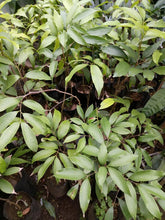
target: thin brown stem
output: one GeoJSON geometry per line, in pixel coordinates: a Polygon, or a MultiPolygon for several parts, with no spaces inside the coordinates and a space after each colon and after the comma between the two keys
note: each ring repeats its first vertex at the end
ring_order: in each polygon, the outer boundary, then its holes
{"type": "Polygon", "coordinates": [[[22,208],[18,205],[18,204],[13,202],[8,199],[0,198],[1,201],[4,201],[10,204],[15,206],[20,209],[22,208]]]}

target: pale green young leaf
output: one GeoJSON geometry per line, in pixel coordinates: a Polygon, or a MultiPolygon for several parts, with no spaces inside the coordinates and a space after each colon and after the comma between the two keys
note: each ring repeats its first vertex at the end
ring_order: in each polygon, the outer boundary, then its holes
{"type": "Polygon", "coordinates": [[[3,130],[6,129],[9,124],[15,119],[18,112],[16,111],[12,111],[14,112],[10,112],[5,114],[0,117],[0,132],[1,134],[3,130]]]}
{"type": "Polygon", "coordinates": [[[0,190],[5,193],[10,194],[15,193],[13,186],[12,187],[11,183],[8,182],[8,181],[4,179],[0,179],[0,190]]]}
{"type": "Polygon", "coordinates": [[[143,70],[143,74],[144,78],[145,78],[151,81],[152,80],[153,80],[155,75],[153,71],[151,70],[143,70]]]}
{"type": "Polygon", "coordinates": [[[123,10],[126,15],[128,15],[134,19],[140,22],[142,22],[142,17],[138,12],[138,11],[132,8],[124,7],[120,8],[123,10]]]}
{"type": "Polygon", "coordinates": [[[103,27],[99,26],[101,27],[95,27],[88,30],[87,32],[89,35],[98,36],[102,36],[109,33],[111,30],[111,28],[105,26],[103,27]]]}
{"type": "Polygon", "coordinates": [[[160,57],[161,57],[162,53],[158,50],[154,51],[154,52],[152,56],[152,58],[155,64],[158,65],[160,57]]]}
{"type": "Polygon", "coordinates": [[[141,170],[143,171],[138,171],[132,174],[129,178],[134,181],[138,182],[151,181],[158,179],[164,176],[165,176],[165,173],[163,171],[155,170],[141,170]]]}
{"type": "Polygon", "coordinates": [[[107,108],[114,104],[115,102],[113,98],[108,98],[104,99],[100,104],[100,106],[99,110],[107,108]]]}
{"type": "Polygon", "coordinates": [[[62,169],[63,167],[61,162],[57,156],[54,161],[53,168],[53,174],[55,175],[57,171],[62,169]]]}
{"type": "Polygon", "coordinates": [[[157,204],[156,203],[156,202],[152,196],[140,185],[142,184],[138,185],[138,188],[141,196],[143,200],[146,207],[151,214],[155,217],[159,219],[161,219],[161,214],[157,204]]]}
{"type": "Polygon", "coordinates": [[[146,32],[146,36],[148,37],[157,38],[161,38],[165,39],[165,32],[161,31],[157,29],[151,29],[151,28],[146,32]]]}
{"type": "Polygon", "coordinates": [[[52,79],[53,79],[54,76],[56,72],[58,63],[56,60],[53,60],[50,64],[49,68],[49,72],[52,79]]]}
{"type": "Polygon", "coordinates": [[[152,70],[159,75],[165,75],[165,66],[158,66],[160,67],[156,67],[152,70]]]}
{"type": "Polygon", "coordinates": [[[129,189],[127,185],[127,183],[125,179],[121,173],[121,172],[114,168],[110,167],[108,167],[109,173],[113,181],[119,188],[121,190],[125,193],[128,194],[130,194],[129,189]]]}
{"type": "Polygon", "coordinates": [[[39,169],[38,172],[38,181],[42,178],[49,167],[53,162],[55,157],[56,156],[53,156],[49,157],[39,169]]]}
{"type": "Polygon", "coordinates": [[[103,187],[103,185],[107,177],[107,172],[108,172],[106,167],[102,166],[100,166],[98,172],[96,173],[98,182],[100,189],[104,188],[103,187]]]}
{"type": "Polygon", "coordinates": [[[32,47],[28,47],[22,50],[21,51],[19,55],[18,62],[20,64],[24,63],[29,57],[30,56],[33,54],[33,48],[32,47]]]}
{"type": "Polygon", "coordinates": [[[104,139],[101,131],[98,127],[98,126],[92,123],[88,126],[88,132],[92,137],[93,138],[98,142],[100,143],[100,144],[104,142],[104,139]]]}
{"type": "Polygon", "coordinates": [[[92,8],[84,8],[74,17],[73,22],[77,23],[91,15],[97,12],[96,11],[96,10],[92,8]]]}
{"type": "Polygon", "coordinates": [[[66,87],[69,81],[70,81],[74,74],[85,68],[88,64],[80,64],[76,66],[75,66],[69,74],[65,79],[65,85],[66,87]]]}
{"type": "Polygon", "coordinates": [[[57,131],[57,135],[59,139],[61,139],[66,136],[70,128],[70,124],[69,120],[66,120],[62,122],[61,123],[59,126],[58,130],[57,131]]]}
{"type": "Polygon", "coordinates": [[[59,111],[55,109],[53,115],[53,123],[54,129],[55,131],[58,127],[61,120],[61,115],[60,111],[59,111]]]}
{"type": "Polygon", "coordinates": [[[32,159],[32,163],[36,162],[37,161],[43,161],[41,160],[45,159],[49,157],[57,151],[53,149],[47,149],[45,150],[41,150],[34,155],[32,159]]]}
{"type": "Polygon", "coordinates": [[[61,15],[55,10],[54,11],[54,22],[59,32],[61,32],[62,31],[64,27],[64,23],[61,15]]]}
{"type": "Polygon", "coordinates": [[[68,40],[68,35],[66,31],[64,30],[60,35],[59,33],[58,38],[61,44],[64,48],[66,48],[66,44],[68,40]]]}
{"type": "Polygon", "coordinates": [[[39,113],[40,114],[44,114],[45,112],[44,107],[43,109],[42,105],[37,102],[33,100],[28,99],[28,100],[23,101],[23,105],[24,105],[29,108],[39,113]]]}
{"type": "Polygon", "coordinates": [[[77,168],[71,167],[66,167],[68,168],[64,168],[59,171],[56,171],[55,177],[59,179],[73,180],[77,181],[76,180],[84,179],[86,175],[85,174],[82,170],[77,168]]]}
{"type": "Polygon", "coordinates": [[[89,180],[90,179],[85,179],[82,183],[80,187],[79,197],[80,207],[83,213],[83,216],[85,216],[85,212],[86,212],[90,201],[91,193],[91,186],[89,180]]]}
{"type": "Polygon", "coordinates": [[[99,67],[95,65],[90,65],[90,68],[92,80],[96,89],[96,90],[98,94],[98,96],[99,98],[104,84],[103,77],[103,75],[99,67]]]}
{"type": "Polygon", "coordinates": [[[0,137],[0,151],[3,151],[6,146],[10,143],[18,130],[18,129],[20,125],[20,123],[19,122],[15,122],[13,123],[3,131],[2,135],[0,137]]]}
{"type": "Polygon", "coordinates": [[[18,105],[19,101],[19,99],[12,97],[7,97],[0,99],[0,112],[1,112],[11,107],[16,106],[18,105]]]}
{"type": "Polygon", "coordinates": [[[76,152],[78,153],[82,152],[82,151],[86,145],[86,139],[87,138],[84,137],[80,138],[77,145],[76,152]]]}
{"type": "Polygon", "coordinates": [[[24,122],[21,123],[22,132],[25,142],[28,148],[33,151],[36,152],[38,148],[38,143],[36,137],[34,133],[30,127],[29,125],[24,122]]]}

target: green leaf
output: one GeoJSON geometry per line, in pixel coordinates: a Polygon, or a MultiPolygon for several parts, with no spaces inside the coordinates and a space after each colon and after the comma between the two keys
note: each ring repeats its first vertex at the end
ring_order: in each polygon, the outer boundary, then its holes
{"type": "Polygon", "coordinates": [[[141,185],[138,185],[138,188],[141,196],[143,200],[146,207],[151,214],[155,217],[159,219],[161,219],[161,214],[159,209],[153,197],[147,192],[146,191],[141,185]]]}
{"type": "Polygon", "coordinates": [[[28,124],[27,124],[23,122],[24,123],[21,123],[22,132],[25,142],[29,149],[35,152],[37,151],[38,147],[38,143],[36,137],[34,133],[28,124]]]}
{"type": "Polygon", "coordinates": [[[146,36],[148,37],[159,38],[164,38],[165,40],[165,33],[164,32],[157,29],[150,29],[146,32],[146,36]]]}
{"type": "Polygon", "coordinates": [[[164,199],[165,201],[165,192],[159,188],[148,184],[141,184],[140,186],[146,191],[150,194],[151,194],[157,197],[157,198],[164,199]]]}
{"type": "Polygon", "coordinates": [[[19,122],[15,122],[13,123],[8,127],[4,130],[0,138],[0,152],[4,150],[4,149],[11,141],[15,135],[20,125],[20,124],[19,122]]]}
{"type": "Polygon", "coordinates": [[[86,67],[88,64],[80,64],[76,66],[75,66],[69,74],[65,79],[65,85],[66,87],[68,83],[76,72],[78,72],[86,67]]]}
{"type": "Polygon", "coordinates": [[[114,76],[115,77],[127,76],[127,75],[129,72],[130,66],[127,62],[123,61],[120,61],[117,65],[115,69],[114,76]]]}
{"type": "Polygon", "coordinates": [[[84,112],[81,106],[78,105],[77,108],[77,112],[80,117],[84,120],[85,117],[84,112]]]}
{"type": "Polygon", "coordinates": [[[99,97],[100,97],[101,92],[103,87],[104,82],[103,81],[103,76],[101,71],[99,67],[95,65],[90,65],[90,68],[92,80],[93,82],[99,97]]]}
{"type": "Polygon", "coordinates": [[[10,176],[19,172],[23,169],[19,167],[10,167],[10,169],[9,167],[3,175],[8,176],[10,176]]]}
{"type": "Polygon", "coordinates": [[[105,27],[99,26],[101,27],[97,27],[89,29],[87,32],[89,35],[98,36],[102,36],[109,33],[111,30],[111,28],[109,27],[105,27]]]}
{"type": "Polygon", "coordinates": [[[48,158],[40,168],[38,172],[38,181],[42,178],[49,167],[53,162],[55,157],[56,156],[52,156],[48,158]]]}
{"type": "Polygon", "coordinates": [[[114,210],[113,206],[111,207],[107,210],[107,211],[105,215],[104,220],[113,220],[114,218],[113,219],[114,215],[114,210]]]}
{"type": "Polygon", "coordinates": [[[74,155],[70,157],[69,158],[73,164],[74,164],[84,169],[88,170],[92,171],[90,170],[94,170],[94,161],[92,160],[88,157],[84,155],[78,154],[77,153],[74,157],[74,155]]]}
{"type": "Polygon", "coordinates": [[[98,127],[98,126],[94,124],[90,124],[88,127],[88,132],[92,137],[93,138],[98,142],[100,143],[100,144],[104,142],[104,139],[101,131],[98,127]]]}
{"type": "Polygon", "coordinates": [[[125,179],[121,173],[121,172],[111,167],[108,167],[109,173],[114,183],[118,186],[120,190],[127,194],[130,194],[127,184],[127,183],[125,179]]]}
{"type": "Polygon", "coordinates": [[[6,171],[7,165],[7,164],[3,158],[2,157],[1,155],[0,158],[0,174],[2,174],[6,171]]]}
{"type": "Polygon", "coordinates": [[[64,141],[64,143],[67,143],[72,142],[80,138],[80,135],[78,134],[72,134],[68,136],[67,136],[64,141]]]}
{"type": "Polygon", "coordinates": [[[76,31],[72,28],[69,28],[67,31],[68,35],[77,43],[80,45],[86,45],[86,43],[84,39],[81,35],[81,34],[76,31]]]}
{"type": "Polygon", "coordinates": [[[85,35],[84,37],[83,35],[83,38],[87,44],[101,45],[106,44],[107,44],[107,40],[105,38],[96,36],[89,35],[85,35]]]}
{"type": "Polygon", "coordinates": [[[121,126],[122,127],[118,126],[115,126],[117,127],[112,128],[112,131],[118,134],[125,135],[129,134],[132,132],[130,130],[121,126]]]}
{"type": "Polygon", "coordinates": [[[68,196],[73,200],[74,200],[77,194],[79,187],[79,183],[75,184],[77,185],[72,186],[68,192],[67,191],[67,196],[68,196]]]}
{"type": "Polygon", "coordinates": [[[18,63],[21,64],[25,62],[33,53],[33,48],[32,47],[28,47],[22,50],[21,51],[19,55],[19,58],[18,63]]]}
{"type": "Polygon", "coordinates": [[[165,173],[163,171],[153,170],[141,170],[143,171],[138,171],[132,174],[129,178],[132,180],[137,182],[142,181],[152,181],[160,178],[164,176],[165,176],[165,173]]]}
{"type": "Polygon", "coordinates": [[[142,16],[137,12],[139,11],[134,10],[136,9],[126,7],[122,7],[121,10],[123,10],[125,14],[130,16],[132,18],[138,21],[142,22],[142,16]]]}
{"type": "Polygon", "coordinates": [[[127,57],[127,56],[123,50],[119,47],[112,45],[108,45],[110,46],[104,47],[103,46],[102,51],[107,54],[111,56],[118,57],[126,59],[127,57]]]}
{"type": "Polygon", "coordinates": [[[55,59],[55,61],[53,60],[50,64],[49,68],[49,72],[52,79],[53,79],[54,76],[56,72],[58,63],[55,59]]]}
{"type": "Polygon", "coordinates": [[[144,158],[144,159],[148,166],[152,167],[152,164],[151,157],[147,151],[143,149],[141,149],[142,154],[144,158]]]}
{"type": "Polygon", "coordinates": [[[159,75],[165,75],[165,66],[158,66],[160,67],[156,67],[151,71],[153,71],[159,75]]]}
{"type": "Polygon", "coordinates": [[[90,179],[85,179],[82,183],[80,187],[79,197],[80,207],[83,213],[83,218],[85,215],[85,213],[88,208],[88,206],[90,201],[91,193],[91,186],[89,180],[90,179]]]}
{"type": "Polygon", "coordinates": [[[15,75],[8,75],[6,79],[1,79],[1,80],[3,84],[3,91],[5,91],[14,85],[16,82],[20,77],[21,76],[15,75]]]}
{"type": "Polygon", "coordinates": [[[0,117],[0,133],[5,129],[6,129],[7,126],[15,119],[18,112],[16,111],[11,112],[7,113],[0,117]]]}
{"type": "Polygon", "coordinates": [[[86,145],[86,139],[87,138],[84,137],[80,138],[77,145],[76,152],[78,153],[82,152],[82,151],[86,145]]]}
{"type": "Polygon", "coordinates": [[[107,159],[107,148],[105,144],[104,145],[104,141],[100,146],[100,148],[98,154],[98,159],[100,164],[103,165],[106,163],[107,159]]]}
{"type": "Polygon", "coordinates": [[[45,111],[41,104],[40,104],[33,100],[25,100],[23,103],[25,106],[39,113],[40,114],[44,114],[45,112],[45,111]]]}
{"type": "Polygon", "coordinates": [[[96,10],[92,8],[84,8],[74,17],[73,22],[77,23],[86,18],[89,16],[90,16],[95,13],[96,13],[96,10]]]}
{"type": "Polygon", "coordinates": [[[105,135],[106,135],[107,139],[109,137],[111,129],[111,126],[109,120],[105,117],[104,116],[101,120],[101,126],[103,130],[105,135]]]}
{"type": "Polygon", "coordinates": [[[12,97],[7,97],[0,99],[0,112],[1,112],[11,107],[16,106],[18,105],[19,101],[19,99],[12,97]]]}
{"type": "Polygon", "coordinates": [[[151,81],[152,80],[154,79],[154,75],[155,75],[153,71],[151,70],[143,70],[143,74],[144,78],[146,78],[151,81]]]}
{"type": "Polygon", "coordinates": [[[160,111],[164,108],[165,108],[165,89],[161,88],[163,89],[158,90],[148,101],[142,110],[145,114],[147,117],[151,116],[160,111]]]}
{"type": "Polygon", "coordinates": [[[44,48],[50,45],[54,42],[55,42],[56,38],[55,36],[48,36],[42,40],[39,50],[40,49],[44,48]]]}
{"type": "Polygon", "coordinates": [[[138,156],[137,155],[129,154],[129,153],[126,155],[122,155],[118,157],[113,158],[110,163],[109,165],[115,167],[117,167],[124,166],[130,163],[135,160],[138,156]]]}
{"type": "Polygon", "coordinates": [[[73,180],[77,181],[76,180],[84,179],[86,175],[85,174],[81,169],[76,168],[72,167],[73,168],[69,167],[71,168],[67,167],[69,168],[64,168],[59,171],[56,172],[55,177],[59,179],[73,180]]]}
{"type": "Polygon", "coordinates": [[[96,173],[99,186],[100,189],[104,188],[103,187],[103,185],[107,177],[107,168],[103,166],[102,166],[100,167],[99,168],[99,169],[97,173],[96,173]]]}
{"type": "Polygon", "coordinates": [[[57,171],[62,169],[63,167],[61,162],[57,156],[54,161],[53,168],[53,174],[55,175],[57,171]]]}
{"type": "Polygon", "coordinates": [[[62,162],[65,168],[72,168],[73,166],[73,165],[69,158],[66,154],[60,153],[59,152],[60,159],[62,162]]]}
{"type": "Polygon", "coordinates": [[[127,207],[126,202],[125,203],[122,199],[118,198],[119,204],[123,214],[126,220],[130,220],[131,218],[130,214],[127,207]]]}
{"type": "Polygon", "coordinates": [[[158,50],[154,51],[154,52],[152,56],[153,60],[156,65],[158,65],[160,57],[161,57],[162,53],[158,50]]]}
{"type": "Polygon", "coordinates": [[[58,127],[61,120],[61,115],[60,111],[59,111],[55,109],[54,112],[53,117],[53,121],[54,129],[55,131],[58,127]]]}
{"type": "Polygon", "coordinates": [[[51,203],[46,200],[43,199],[43,203],[45,208],[48,212],[51,217],[56,218],[55,212],[55,208],[51,203]]]}
{"type": "Polygon", "coordinates": [[[58,138],[61,139],[66,136],[70,128],[70,124],[69,120],[66,120],[62,122],[61,123],[59,126],[57,133],[58,138]]]}
{"type": "Polygon", "coordinates": [[[34,155],[32,159],[32,163],[36,162],[37,161],[41,161],[46,158],[47,158],[56,152],[56,150],[52,149],[48,149],[46,150],[42,150],[38,152],[34,155]]]}
{"type": "Polygon", "coordinates": [[[131,182],[127,181],[127,185],[129,189],[130,193],[130,195],[126,194],[124,194],[127,206],[128,209],[130,213],[134,220],[135,218],[136,220],[137,212],[137,200],[135,188],[133,186],[131,182]]]}
{"type": "Polygon", "coordinates": [[[108,98],[104,99],[100,104],[100,106],[99,110],[107,108],[114,104],[115,102],[113,98],[108,98]]]}
{"type": "Polygon", "coordinates": [[[51,79],[45,72],[37,70],[34,70],[30,71],[24,76],[31,79],[42,80],[51,80],[51,79]]]}
{"type": "Polygon", "coordinates": [[[86,154],[90,156],[98,157],[99,151],[99,149],[95,146],[92,145],[88,145],[84,147],[82,152],[85,154],[86,154]]]}
{"type": "Polygon", "coordinates": [[[14,65],[9,59],[4,56],[0,56],[0,63],[6,64],[9,65],[14,65]]]}
{"type": "Polygon", "coordinates": [[[12,184],[7,181],[8,180],[2,179],[0,179],[0,190],[4,192],[5,193],[10,194],[15,193],[13,186],[11,185],[12,184]]]}

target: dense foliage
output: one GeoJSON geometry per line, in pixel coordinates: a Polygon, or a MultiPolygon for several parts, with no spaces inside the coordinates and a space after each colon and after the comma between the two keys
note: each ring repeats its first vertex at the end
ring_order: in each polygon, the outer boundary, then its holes
{"type": "Polygon", "coordinates": [[[164,84],[165,66],[165,51],[164,44],[165,38],[163,14],[164,2],[159,0],[154,6],[149,0],[129,1],[119,0],[115,1],[65,0],[37,0],[36,4],[23,6],[13,14],[9,14],[2,11],[5,4],[12,1],[6,0],[0,4],[0,16],[3,21],[0,25],[0,152],[0,190],[6,193],[13,193],[14,189],[6,177],[19,172],[26,164],[33,164],[33,174],[37,174],[39,182],[45,175],[50,166],[52,174],[57,182],[63,179],[72,181],[72,185],[67,195],[74,199],[78,193],[80,206],[84,216],[87,210],[94,191],[98,201],[109,199],[105,215],[101,219],[112,219],[119,204],[125,219],[161,219],[161,212],[159,208],[165,209],[165,193],[161,181],[164,177],[165,171],[162,165],[164,161],[162,153],[162,160],[156,168],[152,164],[153,158],[150,153],[157,146],[163,146],[163,140],[159,126],[153,123],[149,117],[165,109],[165,89],[164,84]],[[131,94],[139,95],[146,92],[149,98],[138,106],[131,94]],[[111,198],[111,192],[115,192],[115,198],[111,198]]]}

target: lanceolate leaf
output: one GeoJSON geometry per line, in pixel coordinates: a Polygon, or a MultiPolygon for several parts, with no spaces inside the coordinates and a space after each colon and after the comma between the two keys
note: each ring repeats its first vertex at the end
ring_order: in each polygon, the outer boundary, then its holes
{"type": "Polygon", "coordinates": [[[0,117],[0,133],[13,121],[16,116],[18,112],[16,111],[11,112],[7,113],[0,117]]]}
{"type": "Polygon", "coordinates": [[[80,64],[76,66],[75,66],[70,73],[65,79],[65,85],[66,87],[68,83],[71,79],[75,73],[85,68],[88,64],[80,64]]]}
{"type": "Polygon", "coordinates": [[[105,99],[101,102],[99,110],[108,108],[109,107],[114,104],[115,100],[114,102],[114,99],[110,98],[107,98],[105,99]]]}
{"type": "Polygon", "coordinates": [[[0,99],[0,112],[4,111],[5,110],[10,107],[15,106],[17,106],[19,102],[20,101],[16,98],[12,97],[8,97],[0,99]]]}
{"type": "Polygon", "coordinates": [[[40,168],[38,172],[38,181],[43,177],[45,173],[49,166],[53,163],[55,156],[52,156],[48,158],[40,168]]]}
{"type": "Polygon", "coordinates": [[[155,170],[141,170],[143,171],[138,171],[133,174],[129,177],[130,179],[137,182],[144,181],[150,181],[158,179],[164,176],[165,176],[165,173],[163,171],[155,170]]]}
{"type": "Polygon", "coordinates": [[[44,114],[45,112],[45,111],[41,104],[40,104],[33,100],[25,100],[23,103],[25,106],[39,113],[40,114],[44,114]]]}
{"type": "Polygon", "coordinates": [[[91,193],[91,186],[89,180],[90,179],[85,179],[82,183],[80,188],[79,197],[80,207],[83,213],[83,216],[85,216],[85,213],[88,207],[90,201],[91,193]]]}
{"type": "Polygon", "coordinates": [[[127,183],[125,179],[121,173],[121,172],[111,167],[108,168],[109,172],[109,173],[111,177],[114,182],[119,188],[121,190],[125,193],[128,194],[130,194],[127,184],[127,183]]]}
{"type": "Polygon", "coordinates": [[[57,134],[58,138],[61,139],[66,136],[66,135],[68,132],[70,128],[70,122],[67,120],[66,120],[62,122],[61,123],[58,129],[57,134]]]}
{"type": "Polygon", "coordinates": [[[71,156],[70,159],[71,160],[73,164],[77,165],[82,168],[88,170],[93,170],[94,168],[94,161],[89,158],[90,157],[88,157],[84,155],[78,154],[74,156],[71,156]]]}
{"type": "Polygon", "coordinates": [[[165,192],[159,188],[158,187],[147,184],[141,184],[140,186],[146,191],[150,194],[151,194],[161,199],[164,199],[165,201],[165,192]]]}
{"type": "Polygon", "coordinates": [[[93,82],[99,97],[100,97],[101,92],[103,87],[104,82],[103,81],[103,75],[99,67],[95,65],[91,65],[90,67],[92,80],[93,82]]]}
{"type": "Polygon", "coordinates": [[[159,219],[161,219],[161,214],[157,204],[156,203],[153,197],[147,192],[143,188],[141,185],[138,185],[139,191],[142,198],[146,207],[151,214],[155,217],[159,219]]]}
{"type": "Polygon", "coordinates": [[[31,79],[42,80],[51,80],[50,76],[48,76],[45,72],[37,70],[34,70],[30,71],[24,76],[31,79]]]}
{"type": "Polygon", "coordinates": [[[56,172],[55,177],[59,179],[75,180],[79,180],[85,178],[86,175],[85,174],[81,169],[75,168],[64,168],[61,170],[56,172]]]}
{"type": "Polygon", "coordinates": [[[22,132],[25,142],[30,150],[34,151],[35,152],[37,151],[38,147],[38,143],[36,137],[34,133],[28,124],[27,124],[23,122],[24,123],[21,123],[22,132]]]}
{"type": "Polygon", "coordinates": [[[1,155],[0,157],[0,174],[2,174],[6,171],[7,165],[5,161],[2,157],[1,155]]]}
{"type": "Polygon", "coordinates": [[[107,159],[107,148],[104,142],[100,145],[100,148],[98,154],[98,159],[100,164],[103,165],[106,163],[107,159]]]}
{"type": "Polygon", "coordinates": [[[16,133],[20,125],[20,124],[19,122],[15,122],[12,124],[4,130],[0,138],[0,151],[3,151],[5,147],[9,144],[16,133]]]}
{"type": "Polygon", "coordinates": [[[126,59],[127,57],[127,56],[123,51],[122,49],[116,46],[112,45],[105,47],[102,48],[102,50],[103,52],[110,55],[110,56],[119,57],[126,59]]]}
{"type": "Polygon", "coordinates": [[[38,152],[34,155],[32,159],[32,163],[34,163],[36,161],[40,161],[50,156],[56,152],[56,150],[52,149],[48,149],[46,150],[42,150],[38,152]]]}
{"type": "Polygon", "coordinates": [[[98,142],[100,143],[100,144],[104,142],[104,139],[101,131],[98,127],[98,126],[94,124],[90,124],[88,127],[88,131],[91,136],[98,142]]]}

